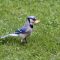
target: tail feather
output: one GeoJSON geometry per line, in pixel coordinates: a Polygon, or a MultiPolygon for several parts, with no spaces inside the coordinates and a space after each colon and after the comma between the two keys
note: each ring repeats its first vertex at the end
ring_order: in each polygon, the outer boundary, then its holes
{"type": "Polygon", "coordinates": [[[1,39],[4,38],[8,37],[8,35],[4,35],[6,36],[0,36],[1,39]]]}
{"type": "Polygon", "coordinates": [[[1,39],[4,38],[11,36],[18,36],[18,34],[16,34],[12,33],[14,34],[9,34],[4,36],[0,36],[1,39]]]}

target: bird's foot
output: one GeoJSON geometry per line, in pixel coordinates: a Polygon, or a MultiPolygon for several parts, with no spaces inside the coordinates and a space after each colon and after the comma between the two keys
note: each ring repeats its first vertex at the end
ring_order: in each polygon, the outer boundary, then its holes
{"type": "Polygon", "coordinates": [[[27,43],[27,40],[22,40],[21,43],[23,45],[27,43]]]}

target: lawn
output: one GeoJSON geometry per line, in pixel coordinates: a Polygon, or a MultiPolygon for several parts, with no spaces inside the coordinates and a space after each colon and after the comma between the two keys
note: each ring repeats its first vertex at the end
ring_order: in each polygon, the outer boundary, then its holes
{"type": "Polygon", "coordinates": [[[9,37],[4,39],[0,39],[0,60],[60,60],[60,0],[0,0],[0,36],[1,36],[14,32],[16,29],[21,28],[26,20],[26,17],[30,15],[32,15],[36,16],[39,21],[40,19],[40,23],[34,26],[34,31],[30,37],[28,39],[28,43],[25,45],[24,46],[20,44],[20,38],[18,37],[9,37]]]}

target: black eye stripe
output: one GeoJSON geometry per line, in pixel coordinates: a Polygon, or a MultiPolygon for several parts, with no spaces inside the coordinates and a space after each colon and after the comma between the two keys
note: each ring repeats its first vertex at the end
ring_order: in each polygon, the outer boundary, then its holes
{"type": "Polygon", "coordinates": [[[31,19],[35,21],[37,19],[31,19]]]}

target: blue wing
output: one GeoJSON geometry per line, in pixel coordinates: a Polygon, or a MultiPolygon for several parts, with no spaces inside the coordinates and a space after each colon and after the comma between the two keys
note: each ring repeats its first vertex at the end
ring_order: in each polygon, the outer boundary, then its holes
{"type": "Polygon", "coordinates": [[[26,33],[27,27],[23,26],[25,27],[22,27],[22,28],[15,31],[15,34],[26,33]]]}

